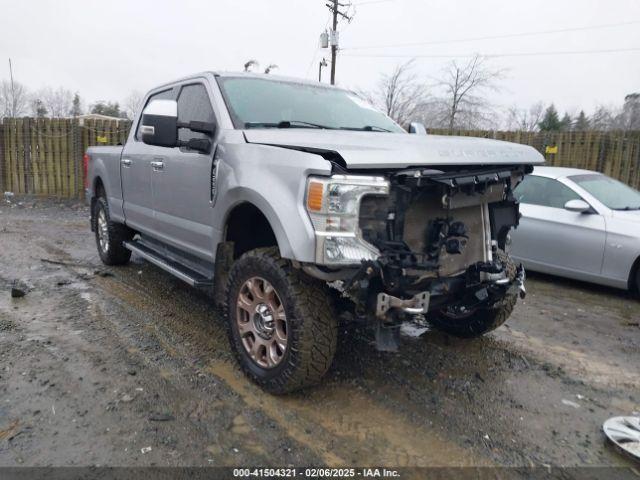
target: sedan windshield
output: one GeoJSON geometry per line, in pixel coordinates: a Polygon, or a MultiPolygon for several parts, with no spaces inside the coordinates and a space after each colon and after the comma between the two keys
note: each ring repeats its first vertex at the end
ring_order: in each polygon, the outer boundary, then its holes
{"type": "Polygon", "coordinates": [[[584,175],[569,176],[570,179],[592,195],[606,206],[614,210],[640,210],[640,192],[628,186],[623,183],[601,174],[586,174],[584,175]]]}
{"type": "Polygon", "coordinates": [[[374,108],[356,95],[344,90],[317,85],[276,80],[244,77],[217,77],[236,128],[240,129],[257,128],[288,128],[333,129],[382,132],[407,133],[387,116],[374,108]]]}

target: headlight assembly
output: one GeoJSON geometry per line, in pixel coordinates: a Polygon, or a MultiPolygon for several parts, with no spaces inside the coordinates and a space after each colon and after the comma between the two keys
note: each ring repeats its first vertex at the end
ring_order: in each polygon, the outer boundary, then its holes
{"type": "Polygon", "coordinates": [[[360,201],[364,195],[389,195],[389,182],[382,177],[335,175],[331,177],[309,177],[307,185],[306,207],[311,219],[316,235],[317,242],[316,251],[316,263],[324,265],[349,265],[358,264],[362,260],[375,260],[380,254],[378,250],[362,238],[358,223],[360,201]]]}

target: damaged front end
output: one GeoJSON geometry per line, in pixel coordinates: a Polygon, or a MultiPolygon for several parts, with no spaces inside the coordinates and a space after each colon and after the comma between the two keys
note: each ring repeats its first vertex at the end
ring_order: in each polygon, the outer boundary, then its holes
{"type": "Polygon", "coordinates": [[[356,305],[356,312],[361,316],[369,316],[383,323],[396,323],[404,316],[422,315],[434,310],[446,310],[461,313],[492,305],[517,291],[524,295],[524,269],[511,265],[505,253],[510,229],[518,225],[519,213],[513,189],[531,169],[527,164],[459,170],[410,169],[396,172],[386,177],[340,177],[337,184],[331,179],[323,182],[310,178],[307,200],[307,206],[317,233],[317,264],[328,266],[332,269],[315,267],[316,276],[338,280],[337,285],[356,305]],[[360,184],[354,184],[354,179],[360,179],[360,184]]]}

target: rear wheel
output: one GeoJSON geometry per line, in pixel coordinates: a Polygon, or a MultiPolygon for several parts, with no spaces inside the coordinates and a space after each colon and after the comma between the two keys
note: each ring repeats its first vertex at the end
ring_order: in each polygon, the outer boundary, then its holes
{"type": "Polygon", "coordinates": [[[107,265],[119,265],[126,264],[129,260],[132,252],[124,247],[124,242],[133,239],[133,232],[124,225],[112,221],[110,217],[109,208],[106,198],[101,196],[95,201],[94,212],[92,218],[98,252],[103,263],[107,265]]]}
{"type": "Polygon", "coordinates": [[[277,394],[287,393],[317,383],[330,367],[337,346],[337,321],[330,303],[326,286],[293,268],[290,263],[280,257],[276,248],[270,247],[253,250],[240,257],[234,264],[229,275],[225,309],[231,345],[243,370],[250,378],[267,391],[277,394]]]}
{"type": "MultiPolygon", "coordinates": [[[[457,337],[470,338],[481,336],[501,326],[510,316],[517,301],[517,294],[507,295],[501,300],[490,306],[466,310],[458,306],[446,308],[429,314],[429,322],[436,329],[457,337]]],[[[505,266],[508,277],[513,281],[516,276],[516,266],[512,259],[504,252],[498,251],[497,256],[505,266]]]]}

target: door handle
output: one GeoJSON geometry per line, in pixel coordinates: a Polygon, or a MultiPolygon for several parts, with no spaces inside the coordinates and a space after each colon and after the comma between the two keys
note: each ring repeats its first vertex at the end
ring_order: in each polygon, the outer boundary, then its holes
{"type": "Polygon", "coordinates": [[[155,171],[162,170],[163,170],[164,166],[164,165],[163,161],[151,161],[150,164],[155,171]]]}
{"type": "Polygon", "coordinates": [[[131,159],[126,158],[122,158],[124,159],[121,159],[121,164],[126,167],[130,167],[132,163],[131,159]]]}

